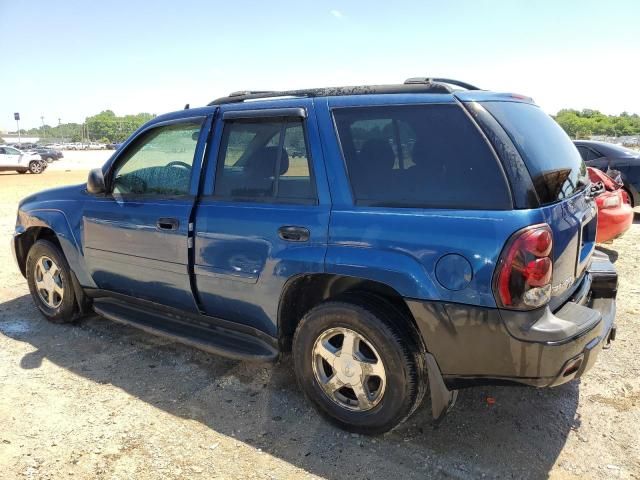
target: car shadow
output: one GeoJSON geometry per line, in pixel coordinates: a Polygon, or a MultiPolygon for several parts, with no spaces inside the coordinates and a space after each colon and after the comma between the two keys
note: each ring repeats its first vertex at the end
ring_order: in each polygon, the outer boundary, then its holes
{"type": "Polygon", "coordinates": [[[547,390],[511,387],[477,387],[461,391],[456,406],[437,428],[432,425],[428,401],[406,422],[394,431],[379,437],[366,437],[349,434],[328,424],[315,413],[298,389],[292,371],[290,360],[286,358],[278,364],[256,364],[219,358],[106,320],[94,315],[75,326],[49,324],[38,313],[27,295],[0,304],[0,334],[31,345],[36,350],[21,357],[19,366],[24,369],[39,369],[45,359],[92,382],[113,385],[145,402],[181,418],[197,421],[211,429],[266,452],[310,473],[331,479],[356,478],[423,478],[427,476],[465,478],[492,477],[545,478],[557,459],[570,432],[580,427],[580,418],[576,414],[579,397],[579,384],[575,382],[547,390]]]}
{"type": "Polygon", "coordinates": [[[640,212],[636,212],[638,211],[634,212],[634,216],[633,221],[634,224],[640,224],[640,212]]]}
{"type": "Polygon", "coordinates": [[[606,254],[611,262],[614,263],[617,261],[618,257],[618,252],[615,250],[605,247],[602,245],[597,245],[596,249],[606,254]]]}

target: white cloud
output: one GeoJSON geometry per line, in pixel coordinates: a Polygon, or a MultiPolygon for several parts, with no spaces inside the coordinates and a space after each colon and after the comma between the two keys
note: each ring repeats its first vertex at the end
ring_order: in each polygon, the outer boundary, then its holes
{"type": "Polygon", "coordinates": [[[344,14],[340,11],[335,9],[331,10],[330,9],[330,14],[336,18],[341,20],[345,18],[344,14]]]}

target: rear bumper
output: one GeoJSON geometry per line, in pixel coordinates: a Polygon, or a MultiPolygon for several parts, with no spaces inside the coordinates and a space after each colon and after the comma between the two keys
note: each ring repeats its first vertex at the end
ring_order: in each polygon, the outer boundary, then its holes
{"type": "Polygon", "coordinates": [[[572,299],[555,312],[551,312],[547,307],[524,314],[485,308],[411,300],[407,302],[415,318],[428,350],[436,360],[446,383],[451,389],[480,384],[516,383],[542,387],[556,386],[581,376],[593,366],[600,351],[615,338],[615,322],[617,275],[613,266],[606,257],[594,253],[594,259],[581,286],[572,299]]]}

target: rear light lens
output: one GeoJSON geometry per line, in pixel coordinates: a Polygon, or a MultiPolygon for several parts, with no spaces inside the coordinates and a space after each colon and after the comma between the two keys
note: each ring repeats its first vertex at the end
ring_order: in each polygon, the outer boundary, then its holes
{"type": "Polygon", "coordinates": [[[496,299],[500,307],[521,310],[527,310],[537,308],[544,305],[550,300],[553,265],[551,256],[553,243],[551,228],[546,224],[540,224],[523,229],[512,236],[501,256],[499,261],[494,288],[496,299]]]}

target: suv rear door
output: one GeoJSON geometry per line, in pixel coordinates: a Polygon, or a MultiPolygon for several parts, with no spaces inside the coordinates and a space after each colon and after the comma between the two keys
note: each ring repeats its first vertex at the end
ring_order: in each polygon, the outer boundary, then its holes
{"type": "Polygon", "coordinates": [[[245,325],[275,336],[277,329],[278,306],[282,289],[287,280],[301,274],[323,272],[330,210],[330,200],[315,116],[313,101],[309,99],[277,101],[277,106],[252,103],[222,105],[216,122],[213,146],[209,151],[202,197],[198,205],[195,226],[194,274],[200,305],[206,314],[245,325]]]}

